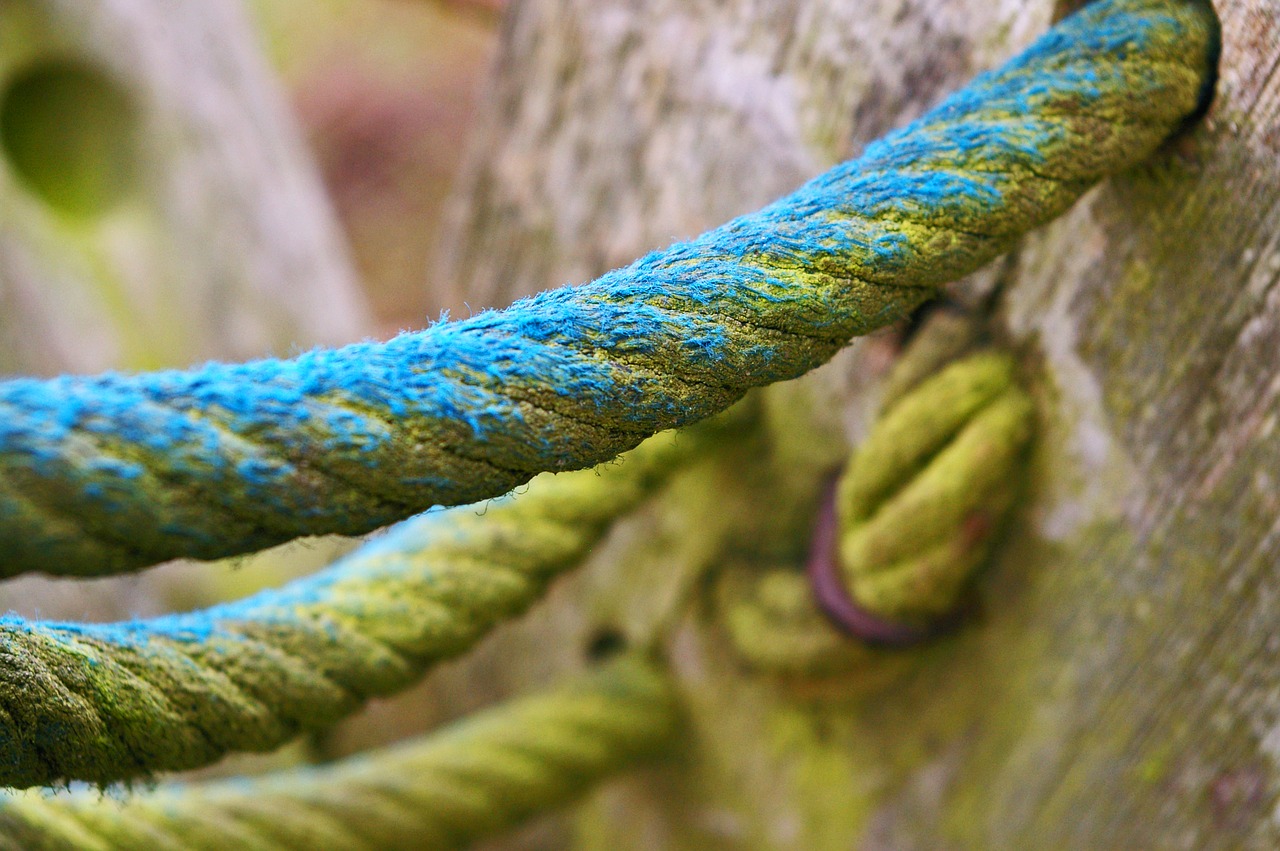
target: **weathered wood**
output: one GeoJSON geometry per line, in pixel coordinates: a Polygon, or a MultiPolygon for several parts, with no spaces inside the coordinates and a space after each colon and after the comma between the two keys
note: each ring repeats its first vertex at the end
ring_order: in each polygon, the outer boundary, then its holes
{"type": "MultiPolygon", "coordinates": [[[[669,646],[690,700],[692,732],[680,762],[609,790],[576,823],[581,848],[1273,848],[1280,842],[1280,675],[1278,529],[1280,295],[1280,20],[1266,0],[1221,0],[1225,52],[1218,96],[1205,123],[1143,167],[1110,182],[995,268],[1007,287],[998,316],[1027,365],[1038,371],[1042,423],[1033,495],[1001,557],[982,581],[980,614],[959,634],[907,655],[908,671],[877,691],[818,700],[742,671],[696,584],[669,646]]],[[[534,289],[579,280],[771,200],[1028,42],[1055,14],[1050,2],[681,2],[651,0],[622,7],[576,0],[531,0],[512,9],[491,104],[456,220],[450,269],[473,306],[497,304],[534,289]]],[[[772,394],[780,449],[803,475],[769,479],[754,456],[680,485],[695,492],[628,524],[586,572],[559,587],[549,605],[435,682],[440,715],[579,663],[582,649],[605,626],[638,641],[653,631],[662,590],[733,553],[792,559],[818,470],[842,453],[869,413],[889,341],[857,347],[817,375],[772,394]],[[736,529],[735,511],[757,524],[736,529]],[[832,418],[845,433],[830,441],[832,418]]]]}

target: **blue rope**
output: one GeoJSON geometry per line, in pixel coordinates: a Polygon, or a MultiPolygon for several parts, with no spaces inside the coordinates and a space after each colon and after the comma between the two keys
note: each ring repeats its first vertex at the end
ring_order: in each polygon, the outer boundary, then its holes
{"type": "Polygon", "coordinates": [[[1006,251],[1022,233],[1055,217],[1096,181],[1147,156],[1197,108],[1210,72],[1213,24],[1208,4],[1187,0],[1104,0],[1065,21],[1004,68],[980,77],[912,125],[869,146],[862,158],[839,165],[774,204],[581,286],[546,292],[511,306],[380,342],[309,352],[296,358],[138,374],[0,382],[0,576],[35,570],[66,575],[123,572],[174,557],[214,558],[251,551],[307,534],[362,534],[437,504],[464,504],[506,492],[539,472],[584,468],[614,457],[657,431],[698,421],[727,407],[750,388],[795,377],[824,362],[849,340],[904,316],[945,284],[1006,251]]]}

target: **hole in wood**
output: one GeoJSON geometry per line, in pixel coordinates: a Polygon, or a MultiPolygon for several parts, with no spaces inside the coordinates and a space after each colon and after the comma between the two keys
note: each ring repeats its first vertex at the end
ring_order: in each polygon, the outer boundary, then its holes
{"type": "Polygon", "coordinates": [[[627,650],[627,640],[625,635],[619,630],[608,627],[599,629],[589,638],[584,654],[587,660],[593,662],[601,662],[627,650]]]}
{"type": "Polygon", "coordinates": [[[0,98],[0,150],[25,187],[62,214],[79,219],[95,217],[107,212],[131,191],[136,179],[137,155],[137,112],[128,93],[103,71],[85,63],[68,60],[48,60],[31,66],[12,77],[0,98]]]}

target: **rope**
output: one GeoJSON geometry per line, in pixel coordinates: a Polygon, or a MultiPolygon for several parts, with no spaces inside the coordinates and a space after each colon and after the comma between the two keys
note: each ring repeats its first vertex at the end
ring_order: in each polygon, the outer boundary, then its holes
{"type": "Polygon", "coordinates": [[[1057,26],[1004,68],[980,77],[916,122],[869,146],[862,158],[839,165],[772,205],[579,287],[549,291],[511,306],[377,343],[306,353],[296,358],[133,375],[11,380],[0,384],[0,573],[108,574],[180,556],[215,559],[314,533],[361,534],[437,504],[464,504],[506,492],[539,472],[587,467],[614,457],[659,430],[697,421],[726,407],[752,387],[795,377],[825,361],[848,341],[907,314],[937,289],[1007,250],[1021,234],[1054,218],[1100,178],[1143,160],[1199,107],[1210,76],[1215,34],[1212,10],[1202,0],[1101,0],[1057,26]]]}
{"type": "Polygon", "coordinates": [[[380,851],[457,848],[515,825],[530,816],[566,804],[593,785],[669,744],[676,730],[676,705],[667,678],[648,664],[629,657],[550,692],[521,699],[469,717],[444,730],[404,744],[324,766],[191,787],[171,786],[117,800],[90,792],[52,797],[32,792],[0,800],[0,851],[197,851],[315,849],[330,851],[380,851]]]}
{"type": "Polygon", "coordinates": [[[494,500],[481,515],[474,507],[437,512],[408,521],[319,573],[246,599],[191,613],[114,624],[38,623],[14,616],[0,617],[0,785],[27,787],[74,779],[100,784],[205,765],[232,751],[263,751],[277,747],[302,732],[326,727],[358,708],[367,698],[390,694],[414,682],[430,664],[465,652],[494,626],[528,608],[556,575],[579,562],[617,516],[639,505],[683,459],[706,449],[692,434],[660,435],[602,470],[539,478],[526,494],[494,500]]]}
{"type": "Polygon", "coordinates": [[[802,572],[789,565],[765,567],[734,565],[718,574],[714,588],[716,611],[727,638],[738,658],[751,670],[794,678],[849,677],[876,664],[882,653],[862,642],[850,640],[848,635],[838,630],[816,605],[812,588],[802,572]]]}
{"type": "Polygon", "coordinates": [[[888,406],[854,454],[839,481],[833,505],[836,515],[820,537],[831,546],[816,546],[808,567],[822,608],[844,628],[868,641],[891,644],[916,642],[950,621],[976,570],[987,561],[1022,488],[1035,419],[1033,399],[1017,384],[1014,361],[1007,355],[986,350],[953,362],[888,406]]]}
{"type": "Polygon", "coordinates": [[[1032,399],[1017,383],[1015,363],[1010,355],[987,350],[972,351],[982,336],[973,318],[938,314],[920,329],[886,381],[887,401],[871,431],[850,458],[838,480],[828,484],[816,518],[805,574],[792,565],[737,565],[721,571],[715,584],[717,613],[732,648],[748,668],[792,681],[840,676],[845,687],[880,686],[898,673],[883,646],[914,644],[959,621],[962,599],[978,569],[988,560],[1025,482],[1035,415],[1032,399]]]}

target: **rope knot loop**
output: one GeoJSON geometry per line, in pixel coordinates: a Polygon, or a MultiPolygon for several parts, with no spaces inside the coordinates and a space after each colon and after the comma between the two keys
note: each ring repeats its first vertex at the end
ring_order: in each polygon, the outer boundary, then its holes
{"type": "Polygon", "coordinates": [[[850,631],[875,643],[908,643],[933,631],[951,619],[975,571],[988,559],[1021,490],[1023,469],[1034,426],[1034,405],[1030,395],[1018,385],[1013,357],[1003,353],[982,351],[957,360],[891,403],[849,462],[834,491],[835,540],[812,566],[820,578],[827,569],[836,573],[846,600],[834,595],[831,582],[815,582],[823,608],[850,631]]]}

